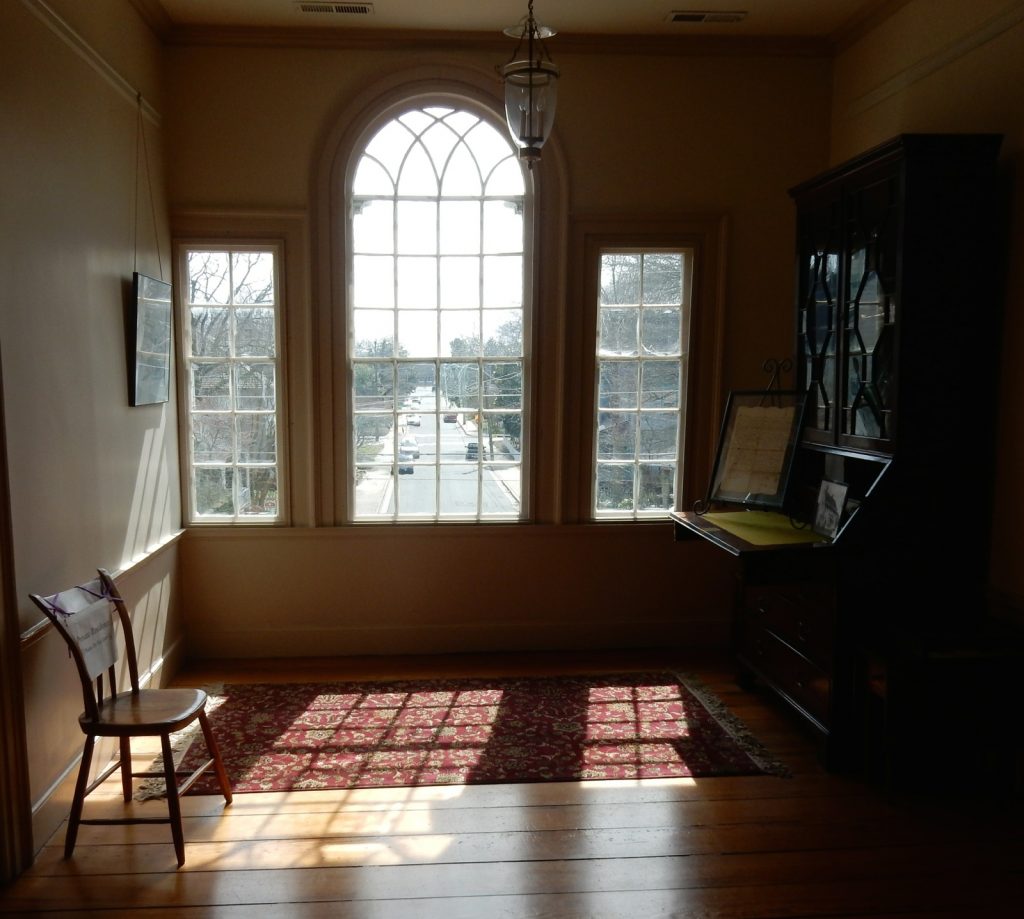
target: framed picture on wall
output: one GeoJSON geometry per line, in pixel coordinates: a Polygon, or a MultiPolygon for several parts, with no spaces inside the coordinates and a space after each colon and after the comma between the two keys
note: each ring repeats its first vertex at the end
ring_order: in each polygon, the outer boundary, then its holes
{"type": "Polygon", "coordinates": [[[169,397],[172,326],[172,284],[134,272],[129,314],[129,340],[134,342],[134,349],[129,348],[129,404],[135,406],[167,402],[169,397]]]}
{"type": "Polygon", "coordinates": [[[767,509],[781,510],[784,506],[796,445],[801,429],[806,393],[794,391],[765,390],[761,391],[732,391],[729,396],[716,456],[709,496],[710,502],[726,502],[767,509]]]}

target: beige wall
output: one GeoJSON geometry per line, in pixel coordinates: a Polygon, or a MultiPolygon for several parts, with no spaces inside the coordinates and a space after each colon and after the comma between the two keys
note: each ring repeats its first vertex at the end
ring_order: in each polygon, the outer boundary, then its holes
{"type": "MultiPolygon", "coordinates": [[[[10,480],[14,610],[22,633],[43,618],[28,600],[28,592],[49,593],[92,577],[97,566],[128,572],[119,579],[134,614],[142,670],[158,669],[181,638],[175,596],[177,549],[172,540],[180,527],[176,404],[130,408],[127,401],[124,308],[133,270],[170,277],[170,234],[164,199],[159,81],[160,46],[127,1],[39,3],[0,2],[0,110],[3,116],[0,278],[4,409],[10,480]],[[135,223],[138,90],[146,100],[145,130],[154,192],[155,228],[145,172],[141,173],[135,223]],[[172,541],[153,557],[150,549],[172,541]]],[[[61,640],[51,631],[21,650],[31,789],[37,847],[67,812],[67,770],[75,768],[83,740],[76,724],[82,692],[61,640]]]]}
{"type": "MultiPolygon", "coordinates": [[[[947,500],[970,511],[974,494],[994,488],[995,506],[991,579],[996,610],[1024,620],[1024,567],[1020,563],[1022,542],[1019,525],[1024,509],[1024,365],[1018,357],[1024,343],[1024,188],[1019,176],[1024,157],[1024,2],[1003,0],[914,0],[836,59],[831,158],[835,163],[901,132],[991,132],[1004,134],[1001,161],[1010,231],[1006,247],[1009,259],[1005,303],[992,305],[1005,310],[1004,335],[982,359],[1002,361],[999,407],[998,461],[994,481],[978,483],[952,482],[947,500]]],[[[952,378],[980,356],[950,354],[936,358],[952,378]]],[[[950,239],[950,261],[956,262],[956,239],[950,239]]],[[[958,437],[949,449],[964,448],[958,437]]]]}
{"type": "MultiPolygon", "coordinates": [[[[335,528],[233,532],[190,531],[183,546],[189,648],[203,655],[428,651],[682,643],[720,646],[726,641],[731,587],[728,565],[694,544],[674,544],[669,524],[630,529],[569,525],[562,472],[581,466],[562,433],[563,356],[579,343],[560,338],[576,305],[565,298],[581,267],[571,262],[568,233],[551,233],[540,255],[549,272],[541,296],[544,329],[536,389],[544,436],[533,472],[541,493],[536,524],[515,527],[335,528]]],[[[562,196],[551,197],[555,153],[538,167],[547,223],[599,215],[679,217],[691,213],[726,215],[728,228],[725,307],[725,388],[760,385],[762,360],[792,353],[792,206],[785,190],[826,165],[830,64],[825,58],[560,54],[555,41],[550,48],[562,69],[556,133],[564,169],[562,196]]],[[[335,144],[374,96],[391,88],[397,73],[458,79],[497,98],[501,88],[493,70],[504,52],[272,47],[170,45],[166,53],[168,184],[173,223],[183,237],[216,230],[244,236],[247,213],[256,228],[280,213],[282,221],[308,215],[309,245],[296,261],[308,278],[309,301],[292,297],[286,309],[299,328],[329,328],[331,282],[313,256],[322,240],[323,172],[335,144]]],[[[294,393],[307,387],[309,359],[289,348],[290,413],[299,435],[290,455],[295,470],[310,464],[305,423],[318,424],[321,444],[346,426],[340,397],[320,417],[294,393]]],[[[320,375],[310,396],[319,406],[330,405],[332,381],[344,372],[338,352],[319,340],[320,375]]],[[[320,468],[307,479],[334,487],[334,468],[320,468]]],[[[344,521],[327,500],[320,521],[344,521]]],[[[293,507],[317,505],[293,490],[293,507]]],[[[705,405],[721,394],[704,392],[705,405]]]]}

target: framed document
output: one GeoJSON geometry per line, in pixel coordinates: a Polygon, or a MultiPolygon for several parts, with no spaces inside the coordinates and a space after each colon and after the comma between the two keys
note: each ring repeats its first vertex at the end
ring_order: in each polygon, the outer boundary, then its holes
{"type": "Polygon", "coordinates": [[[734,391],[730,393],[726,409],[712,476],[709,501],[727,502],[768,509],[781,510],[784,506],[795,449],[801,429],[806,393],[794,391],[765,390],[761,391],[734,391]]]}
{"type": "Polygon", "coordinates": [[[823,479],[819,489],[814,525],[813,529],[817,533],[830,539],[834,539],[838,532],[845,506],[848,486],[845,484],[823,479]]]}

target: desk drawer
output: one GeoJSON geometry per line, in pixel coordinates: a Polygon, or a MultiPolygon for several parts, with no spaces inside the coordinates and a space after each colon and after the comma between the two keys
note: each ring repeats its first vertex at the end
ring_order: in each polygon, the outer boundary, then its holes
{"type": "Polygon", "coordinates": [[[828,587],[809,585],[751,585],[745,592],[745,616],[752,626],[770,630],[826,670],[830,670],[834,647],[834,596],[828,587]]]}
{"type": "Polygon", "coordinates": [[[748,628],[744,632],[741,651],[746,660],[766,679],[825,727],[829,726],[830,699],[832,682],[828,673],[775,637],[772,633],[762,629],[748,628]]]}

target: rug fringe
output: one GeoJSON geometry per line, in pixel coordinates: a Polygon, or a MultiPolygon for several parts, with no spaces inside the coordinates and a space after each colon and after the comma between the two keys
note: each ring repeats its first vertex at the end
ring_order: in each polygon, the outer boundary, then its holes
{"type": "MultiPolygon", "coordinates": [[[[144,778],[135,789],[133,800],[141,802],[166,797],[166,782],[162,774],[164,765],[162,752],[156,756],[150,767],[153,778],[144,778]]],[[[201,731],[200,721],[196,720],[184,729],[171,735],[170,742],[175,768],[179,766],[187,752],[201,731]]],[[[200,686],[208,695],[207,714],[216,709],[223,702],[224,683],[200,686]]]]}
{"type": "Polygon", "coordinates": [[[771,756],[766,748],[753,734],[740,718],[727,708],[724,702],[698,678],[692,674],[675,672],[675,675],[719,723],[752,761],[765,773],[786,778],[792,777],[791,771],[780,761],[771,756]]]}

